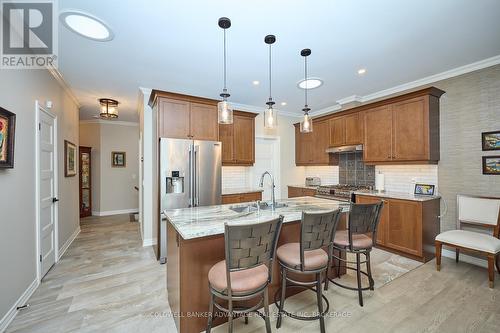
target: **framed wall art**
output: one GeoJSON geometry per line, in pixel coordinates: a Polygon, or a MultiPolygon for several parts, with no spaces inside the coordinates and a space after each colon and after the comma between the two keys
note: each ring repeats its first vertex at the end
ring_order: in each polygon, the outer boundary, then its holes
{"type": "Polygon", "coordinates": [[[65,177],[72,177],[76,175],[77,173],[77,158],[78,160],[77,151],[77,146],[69,141],[65,140],[64,143],[64,153],[65,161],[64,165],[65,173],[65,177]]]}
{"type": "Polygon", "coordinates": [[[126,152],[112,152],[111,161],[112,159],[112,167],[126,167],[126,152]]]}
{"type": "Polygon", "coordinates": [[[1,107],[0,108],[0,168],[14,168],[14,153],[15,131],[15,125],[16,115],[13,113],[1,107]]]}
{"type": "Polygon", "coordinates": [[[500,175],[500,155],[496,156],[483,156],[482,159],[482,164],[483,174],[486,175],[500,175]]]}
{"type": "Polygon", "coordinates": [[[493,131],[491,132],[483,132],[482,135],[482,151],[500,150],[500,131],[493,131]]]}

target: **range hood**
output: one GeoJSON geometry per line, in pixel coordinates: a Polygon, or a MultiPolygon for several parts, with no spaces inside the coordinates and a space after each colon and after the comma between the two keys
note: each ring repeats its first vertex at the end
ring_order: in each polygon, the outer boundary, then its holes
{"type": "Polygon", "coordinates": [[[326,152],[329,153],[334,153],[351,152],[362,151],[363,149],[363,145],[347,145],[349,146],[344,146],[334,147],[326,149],[326,152]]]}

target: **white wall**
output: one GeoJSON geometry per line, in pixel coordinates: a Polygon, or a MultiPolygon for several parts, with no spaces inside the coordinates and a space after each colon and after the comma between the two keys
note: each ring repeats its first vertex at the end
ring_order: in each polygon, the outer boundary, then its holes
{"type": "Polygon", "coordinates": [[[16,114],[15,157],[14,169],[0,169],[0,265],[1,269],[0,280],[0,322],[6,314],[15,314],[15,306],[21,296],[37,280],[35,184],[35,136],[37,132],[35,105],[35,101],[39,100],[43,106],[48,99],[54,103],[51,111],[57,115],[58,123],[57,141],[58,147],[58,177],[60,201],[58,205],[59,226],[58,243],[60,249],[79,228],[79,202],[78,177],[64,177],[64,139],[79,145],[78,109],[77,105],[48,71],[44,70],[2,70],[0,77],[0,106],[16,114]]]}
{"type": "Polygon", "coordinates": [[[97,121],[81,121],[80,126],[80,144],[92,147],[92,184],[93,190],[92,207],[93,215],[109,215],[137,211],[139,206],[139,198],[138,191],[133,188],[139,185],[139,154],[138,150],[139,132],[139,123],[97,121]],[[111,167],[111,153],[114,151],[126,152],[126,168],[111,167]]]}

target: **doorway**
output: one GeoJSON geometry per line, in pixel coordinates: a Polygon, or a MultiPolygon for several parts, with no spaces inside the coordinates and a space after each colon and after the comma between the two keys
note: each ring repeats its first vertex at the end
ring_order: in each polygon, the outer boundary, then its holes
{"type": "Polygon", "coordinates": [[[53,265],[57,262],[58,254],[57,201],[58,188],[57,179],[57,117],[51,112],[43,108],[37,101],[36,106],[37,121],[36,128],[36,184],[37,226],[37,248],[38,276],[40,281],[44,277],[53,265]]]}

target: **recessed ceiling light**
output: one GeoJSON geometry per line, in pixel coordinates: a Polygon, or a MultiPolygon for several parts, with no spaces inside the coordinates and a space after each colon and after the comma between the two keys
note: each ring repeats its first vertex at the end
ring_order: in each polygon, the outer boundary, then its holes
{"type": "Polygon", "coordinates": [[[260,82],[261,81],[256,80],[252,81],[252,84],[257,86],[258,84],[259,86],[260,82]]]}
{"type": "Polygon", "coordinates": [[[320,87],[323,83],[323,81],[321,79],[317,78],[308,78],[307,80],[303,80],[299,81],[298,86],[298,87],[302,89],[306,89],[306,83],[307,85],[307,89],[314,89],[320,87]]]}
{"type": "Polygon", "coordinates": [[[285,106],[288,104],[285,102],[281,102],[281,104],[280,102],[281,106],[285,106]]]}
{"type": "Polygon", "coordinates": [[[107,24],[98,18],[90,14],[84,12],[73,10],[68,10],[60,14],[60,19],[64,26],[73,32],[79,35],[95,41],[109,41],[113,39],[114,35],[112,31],[107,24]]]}
{"type": "Polygon", "coordinates": [[[357,71],[358,75],[364,75],[366,73],[366,69],[364,68],[362,68],[357,71]]]}

